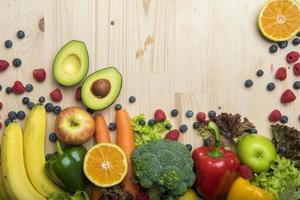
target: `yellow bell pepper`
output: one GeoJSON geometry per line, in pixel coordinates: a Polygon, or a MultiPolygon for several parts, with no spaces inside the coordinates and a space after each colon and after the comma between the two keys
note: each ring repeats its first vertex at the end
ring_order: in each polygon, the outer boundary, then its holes
{"type": "Polygon", "coordinates": [[[227,200],[275,200],[274,196],[270,193],[264,190],[263,189],[251,184],[248,180],[241,177],[240,177],[236,179],[231,188],[227,196],[227,200]]]}

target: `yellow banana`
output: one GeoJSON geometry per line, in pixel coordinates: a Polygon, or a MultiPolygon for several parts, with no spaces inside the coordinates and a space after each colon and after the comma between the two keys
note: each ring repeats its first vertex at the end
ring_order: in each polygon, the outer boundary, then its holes
{"type": "Polygon", "coordinates": [[[34,187],[39,193],[45,197],[49,197],[50,193],[54,192],[59,193],[63,193],[63,191],[49,179],[45,172],[45,145],[46,123],[46,112],[44,106],[40,105],[35,105],[29,114],[26,120],[25,124],[23,137],[24,141],[24,153],[25,165],[28,176],[30,181],[34,187]]]}
{"type": "MultiPolygon", "coordinates": [[[[37,192],[31,184],[27,176],[24,163],[23,150],[23,145],[22,132],[19,124],[15,123],[10,123],[6,128],[3,135],[2,142],[1,151],[2,173],[2,179],[4,183],[5,188],[11,200],[45,200],[45,198],[37,192]]],[[[34,153],[32,156],[35,157],[34,153]]]]}
{"type": "Polygon", "coordinates": [[[8,194],[7,193],[5,189],[4,182],[2,181],[1,168],[2,170],[1,163],[1,152],[0,154],[0,200],[9,200],[8,194]]]}

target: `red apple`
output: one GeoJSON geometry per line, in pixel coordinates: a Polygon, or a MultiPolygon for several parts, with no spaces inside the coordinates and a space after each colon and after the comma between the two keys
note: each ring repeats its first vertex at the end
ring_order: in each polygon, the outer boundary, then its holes
{"type": "Polygon", "coordinates": [[[78,107],[68,107],[60,112],[56,119],[55,124],[55,132],[56,132],[59,139],[63,142],[67,144],[78,145],[78,144],[82,144],[88,140],[93,136],[95,129],[95,125],[93,117],[86,111],[78,107]]]}

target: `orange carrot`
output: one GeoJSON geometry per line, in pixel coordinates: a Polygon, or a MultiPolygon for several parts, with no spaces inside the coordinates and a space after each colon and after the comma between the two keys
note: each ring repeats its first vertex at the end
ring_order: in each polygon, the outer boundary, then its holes
{"type": "MultiPolygon", "coordinates": [[[[111,140],[109,130],[107,126],[107,124],[102,114],[98,113],[99,114],[96,114],[94,118],[95,122],[95,137],[96,143],[111,143],[111,140]]],[[[99,200],[100,198],[100,188],[96,186],[95,185],[92,189],[92,200],[99,200]]]]}
{"type": "Polygon", "coordinates": [[[131,179],[134,175],[132,163],[131,159],[131,155],[135,148],[134,134],[132,128],[131,124],[131,120],[126,110],[122,109],[117,111],[116,116],[117,133],[116,140],[117,145],[118,145],[122,148],[125,153],[127,157],[128,163],[128,171],[126,176],[122,183],[126,191],[131,192],[134,197],[135,198],[136,198],[138,193],[139,193],[140,187],[136,184],[131,181],[131,179]]]}
{"type": "Polygon", "coordinates": [[[98,113],[97,115],[96,113],[94,120],[95,118],[95,137],[96,143],[111,143],[110,135],[109,130],[107,126],[106,122],[102,114],[98,113]]]}

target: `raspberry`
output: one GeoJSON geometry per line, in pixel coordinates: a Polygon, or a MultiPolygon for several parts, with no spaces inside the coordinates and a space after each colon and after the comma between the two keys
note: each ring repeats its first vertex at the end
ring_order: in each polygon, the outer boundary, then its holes
{"type": "Polygon", "coordinates": [[[296,63],[293,67],[293,69],[294,75],[299,76],[300,74],[300,63],[296,63]]]}
{"type": "Polygon", "coordinates": [[[157,109],[154,114],[154,118],[156,122],[162,122],[166,120],[166,116],[163,110],[159,109],[157,109]]]}
{"type": "Polygon", "coordinates": [[[78,87],[75,92],[75,100],[79,102],[81,102],[82,98],[81,100],[81,87],[78,87]]]}
{"type": "Polygon", "coordinates": [[[18,81],[15,81],[13,86],[12,87],[12,92],[16,94],[23,94],[25,92],[25,88],[22,82],[18,81]]]}
{"type": "Polygon", "coordinates": [[[207,115],[203,112],[198,112],[196,117],[199,122],[205,122],[206,116],[207,115]]]}
{"type": "Polygon", "coordinates": [[[298,52],[294,51],[292,51],[287,54],[286,59],[288,63],[292,63],[296,62],[299,58],[299,56],[300,56],[298,52]]]}
{"type": "Polygon", "coordinates": [[[275,78],[281,81],[285,80],[287,76],[287,72],[286,68],[282,67],[278,68],[278,69],[276,73],[275,78]]]}
{"type": "Polygon", "coordinates": [[[149,194],[146,192],[140,192],[137,196],[137,198],[135,199],[140,200],[150,200],[149,194]]]}
{"type": "Polygon", "coordinates": [[[174,140],[172,141],[177,141],[179,137],[180,134],[178,130],[175,129],[170,131],[165,135],[165,139],[174,140]]]}
{"type": "Polygon", "coordinates": [[[34,69],[33,72],[33,76],[34,78],[37,82],[41,82],[45,80],[46,78],[46,73],[44,69],[40,68],[36,69],[34,69]]]}
{"type": "Polygon", "coordinates": [[[6,60],[0,59],[0,72],[4,71],[5,70],[9,67],[9,64],[6,60]]]}
{"type": "Polygon", "coordinates": [[[252,171],[249,166],[245,165],[241,165],[240,168],[239,167],[241,177],[245,178],[246,179],[251,180],[253,178],[253,174],[252,171]]]}
{"type": "Polygon", "coordinates": [[[292,90],[288,89],[286,91],[285,90],[281,96],[281,100],[280,98],[281,103],[285,104],[288,103],[289,103],[295,100],[296,98],[296,97],[292,90]]]}
{"type": "Polygon", "coordinates": [[[276,109],[272,111],[269,116],[269,121],[271,122],[275,122],[280,121],[280,120],[282,116],[281,112],[278,110],[276,109]]]}
{"type": "Polygon", "coordinates": [[[51,99],[55,102],[60,102],[63,98],[62,94],[60,89],[57,88],[51,92],[50,95],[51,99]]]}

